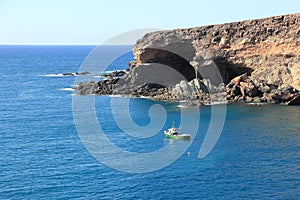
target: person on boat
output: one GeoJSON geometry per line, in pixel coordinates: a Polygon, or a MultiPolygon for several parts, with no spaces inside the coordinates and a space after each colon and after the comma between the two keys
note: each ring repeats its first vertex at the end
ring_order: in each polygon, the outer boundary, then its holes
{"type": "Polygon", "coordinates": [[[178,135],[177,129],[173,126],[171,130],[172,135],[178,135]]]}

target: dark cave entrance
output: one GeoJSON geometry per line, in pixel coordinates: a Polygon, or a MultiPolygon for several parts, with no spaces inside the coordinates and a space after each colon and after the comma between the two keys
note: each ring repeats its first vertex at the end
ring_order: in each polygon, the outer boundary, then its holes
{"type": "Polygon", "coordinates": [[[227,84],[234,78],[241,75],[245,73],[250,76],[253,71],[253,69],[247,67],[234,65],[232,64],[226,63],[228,64],[219,64],[217,61],[216,64],[219,70],[222,77],[224,83],[227,84]]]}
{"type": "MultiPolygon", "coordinates": [[[[190,44],[186,43],[187,44],[175,44],[167,46],[163,49],[155,48],[147,48],[139,58],[142,63],[146,64],[159,64],[171,67],[180,73],[184,77],[166,77],[169,75],[167,71],[162,71],[160,67],[156,67],[152,65],[152,70],[146,67],[143,68],[144,73],[143,78],[144,82],[152,83],[156,83],[157,79],[151,80],[147,75],[151,74],[152,77],[162,77],[162,72],[166,78],[166,82],[164,84],[169,85],[178,83],[182,80],[192,81],[196,76],[195,69],[190,63],[191,60],[192,62],[195,56],[195,51],[194,47],[190,44]]],[[[201,79],[202,78],[209,78],[213,84],[217,86],[221,83],[227,84],[235,77],[245,73],[249,75],[251,74],[253,70],[249,68],[242,66],[238,66],[228,62],[224,60],[215,60],[211,61],[211,64],[205,66],[197,67],[198,69],[197,77],[201,79]]],[[[160,81],[163,78],[159,78],[160,81]]]]}
{"type": "MultiPolygon", "coordinates": [[[[139,62],[146,64],[146,63],[151,64],[158,64],[170,67],[178,72],[179,72],[180,76],[175,76],[173,81],[169,82],[177,83],[184,79],[188,81],[193,80],[196,76],[194,67],[189,63],[195,56],[195,50],[191,43],[180,43],[178,44],[172,44],[167,46],[163,48],[147,48],[139,58],[139,62]]],[[[156,75],[161,76],[162,71],[157,70],[156,75]]],[[[169,74],[164,74],[167,76],[169,74]]],[[[168,72],[163,72],[166,73],[168,72]]]]}

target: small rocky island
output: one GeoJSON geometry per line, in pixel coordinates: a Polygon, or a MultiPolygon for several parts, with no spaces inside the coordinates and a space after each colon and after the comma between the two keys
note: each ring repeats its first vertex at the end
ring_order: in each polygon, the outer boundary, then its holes
{"type": "Polygon", "coordinates": [[[116,77],[112,76],[98,82],[86,82],[77,84],[75,88],[78,94],[86,94],[109,95],[118,94],[136,97],[146,96],[155,100],[166,101],[187,101],[194,105],[243,101],[258,103],[262,102],[273,103],[283,103],[287,105],[300,105],[300,14],[295,14],[272,17],[261,19],[192,28],[153,32],[147,34],[136,42],[133,49],[135,60],[129,63],[129,71],[125,73],[116,73],[116,77]]]}

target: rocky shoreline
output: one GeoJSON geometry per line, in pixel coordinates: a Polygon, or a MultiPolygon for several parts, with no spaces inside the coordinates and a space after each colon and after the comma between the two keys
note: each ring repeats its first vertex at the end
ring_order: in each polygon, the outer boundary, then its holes
{"type": "Polygon", "coordinates": [[[105,81],[78,83],[75,88],[78,94],[84,95],[88,94],[107,95],[123,95],[135,97],[145,96],[160,101],[186,101],[193,105],[197,105],[243,101],[257,103],[280,103],[288,105],[300,105],[300,14],[294,14],[260,19],[186,29],[148,33],[136,43],[133,49],[135,60],[129,63],[129,72],[116,71],[108,75],[105,81]]]}
{"type": "Polygon", "coordinates": [[[186,101],[193,105],[199,106],[202,105],[208,105],[216,103],[228,103],[242,101],[257,103],[281,103],[287,105],[300,105],[300,91],[291,86],[285,87],[281,87],[274,85],[267,84],[261,81],[254,81],[246,74],[236,77],[230,81],[227,85],[221,84],[217,87],[212,85],[208,79],[194,79],[188,82],[183,80],[177,84],[167,87],[157,84],[143,84],[137,87],[129,87],[126,85],[119,85],[120,78],[112,78],[96,82],[81,82],[73,89],[77,90],[77,94],[84,95],[92,94],[101,95],[121,95],[133,97],[148,97],[154,100],[175,102],[186,101]]]}

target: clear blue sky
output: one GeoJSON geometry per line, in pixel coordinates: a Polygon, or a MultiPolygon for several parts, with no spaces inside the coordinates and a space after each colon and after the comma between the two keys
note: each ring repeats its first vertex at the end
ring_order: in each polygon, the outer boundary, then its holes
{"type": "Polygon", "coordinates": [[[292,13],[300,12],[300,0],[294,0],[210,0],[206,1],[196,0],[183,0],[179,1],[161,0],[77,0],[0,0],[0,44],[99,44],[115,35],[136,29],[145,28],[154,28],[169,29],[199,26],[203,25],[236,21],[292,13]]]}

